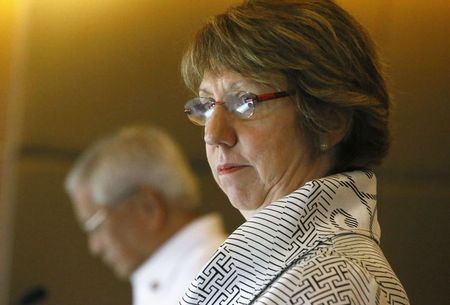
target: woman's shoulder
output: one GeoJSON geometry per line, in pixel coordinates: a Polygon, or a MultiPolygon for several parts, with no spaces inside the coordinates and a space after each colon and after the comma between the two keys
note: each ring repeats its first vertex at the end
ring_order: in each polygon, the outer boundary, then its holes
{"type": "Polygon", "coordinates": [[[258,299],[256,304],[265,303],[270,304],[269,300],[282,299],[285,304],[324,304],[328,300],[333,303],[339,300],[353,304],[409,304],[405,291],[383,254],[377,243],[369,238],[355,234],[347,234],[340,236],[336,236],[328,243],[317,248],[298,260],[283,272],[258,299]]]}

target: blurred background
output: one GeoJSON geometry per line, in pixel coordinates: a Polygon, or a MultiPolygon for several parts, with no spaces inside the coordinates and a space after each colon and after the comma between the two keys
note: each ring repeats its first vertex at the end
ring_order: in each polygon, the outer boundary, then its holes
{"type": "MultiPolygon", "coordinates": [[[[153,123],[168,129],[183,146],[203,183],[204,199],[212,210],[223,212],[228,230],[234,230],[243,220],[229,205],[214,183],[205,160],[201,129],[190,124],[183,113],[183,104],[192,94],[186,90],[180,78],[179,65],[183,49],[194,33],[208,17],[239,1],[221,0],[38,0],[0,0],[0,304],[9,304],[34,287],[43,286],[50,292],[46,304],[72,305],[117,304],[130,304],[130,289],[127,283],[116,280],[111,272],[97,260],[89,256],[85,238],[75,222],[69,201],[62,187],[64,177],[75,157],[92,141],[124,125],[132,123],[153,123]]],[[[351,12],[371,33],[388,68],[395,106],[392,118],[393,141],[391,152],[384,165],[376,169],[379,181],[379,215],[382,231],[382,248],[406,288],[412,304],[443,304],[448,302],[449,258],[450,135],[450,6],[447,0],[339,0],[339,4],[351,12]]]]}

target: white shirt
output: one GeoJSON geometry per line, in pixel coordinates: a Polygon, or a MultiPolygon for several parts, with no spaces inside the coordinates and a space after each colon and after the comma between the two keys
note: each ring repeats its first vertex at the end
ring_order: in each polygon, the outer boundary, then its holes
{"type": "Polygon", "coordinates": [[[190,223],[178,232],[164,244],[146,261],[131,275],[131,282],[133,298],[133,305],[174,305],[178,303],[189,284],[221,244],[227,237],[220,217],[216,214],[208,214],[197,219],[190,223]]]}

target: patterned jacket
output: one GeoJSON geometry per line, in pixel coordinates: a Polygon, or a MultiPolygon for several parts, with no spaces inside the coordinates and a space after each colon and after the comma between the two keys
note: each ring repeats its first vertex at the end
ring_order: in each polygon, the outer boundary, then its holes
{"type": "Polygon", "coordinates": [[[379,246],[380,230],[377,219],[376,198],[376,177],[371,171],[354,171],[311,181],[293,193],[271,204],[256,214],[232,233],[216,252],[192,283],[179,304],[185,305],[248,304],[268,305],[283,304],[384,304],[409,304],[407,296],[401,284],[383,254],[379,246]]]}

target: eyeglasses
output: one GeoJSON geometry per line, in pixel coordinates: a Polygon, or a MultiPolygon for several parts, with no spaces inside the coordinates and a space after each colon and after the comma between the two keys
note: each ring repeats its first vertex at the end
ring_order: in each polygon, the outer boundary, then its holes
{"type": "Polygon", "coordinates": [[[100,228],[107,218],[107,214],[105,210],[99,210],[96,212],[80,225],[82,229],[85,233],[90,234],[94,232],[100,228]]]}
{"type": "Polygon", "coordinates": [[[266,93],[258,95],[246,92],[240,95],[230,94],[225,96],[223,100],[217,101],[210,97],[199,97],[189,100],[185,105],[184,110],[191,122],[197,125],[204,126],[209,117],[211,116],[216,105],[224,105],[227,110],[242,119],[249,119],[254,114],[256,105],[262,102],[289,96],[292,94],[284,91],[279,91],[281,92],[266,93]]]}
{"type": "Polygon", "coordinates": [[[108,212],[112,208],[116,208],[121,205],[135,198],[138,193],[136,189],[132,189],[131,191],[125,193],[117,199],[108,205],[109,209],[100,209],[92,215],[86,220],[81,223],[81,229],[87,234],[91,234],[97,230],[103,225],[106,220],[108,216],[108,212]]]}

